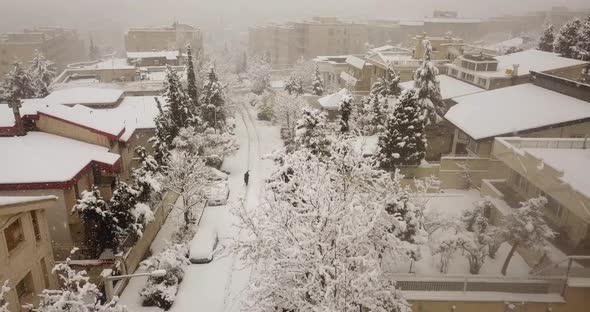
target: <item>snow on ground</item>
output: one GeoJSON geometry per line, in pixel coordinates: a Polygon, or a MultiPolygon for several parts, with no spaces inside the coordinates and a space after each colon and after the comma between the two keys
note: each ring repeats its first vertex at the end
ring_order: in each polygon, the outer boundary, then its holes
{"type": "MultiPolygon", "coordinates": [[[[483,199],[478,190],[459,190],[447,189],[441,194],[430,194],[419,199],[427,201],[425,213],[430,214],[436,213],[437,216],[451,220],[458,220],[465,209],[471,207],[477,202],[483,199]]],[[[412,271],[420,275],[440,275],[438,264],[441,256],[432,254],[429,245],[430,241],[421,247],[421,259],[412,264],[412,271]]],[[[509,243],[503,243],[498,251],[495,260],[487,257],[483,266],[480,272],[483,275],[498,275],[505,259],[510,249],[509,243]]],[[[451,259],[447,274],[469,274],[469,265],[463,251],[458,250],[451,259]]],[[[530,269],[522,257],[516,252],[511,261],[508,270],[507,275],[512,276],[528,276],[530,269]]],[[[398,264],[397,273],[408,273],[410,270],[410,262],[398,264]]],[[[440,237],[443,235],[455,235],[452,233],[439,231],[434,233],[430,238],[440,237]]]]}
{"type": "MultiPolygon", "coordinates": [[[[201,225],[211,225],[217,227],[219,231],[220,242],[219,246],[227,246],[231,238],[236,238],[239,234],[237,230],[233,225],[237,220],[230,210],[230,205],[239,203],[245,197],[245,204],[254,209],[258,205],[264,180],[268,178],[273,168],[273,162],[269,159],[263,159],[262,155],[268,154],[282,147],[278,129],[263,122],[255,120],[255,112],[244,104],[239,116],[236,116],[236,132],[240,148],[235,155],[225,158],[222,170],[229,172],[230,198],[227,206],[206,207],[201,220],[201,225]],[[246,171],[250,169],[250,182],[248,188],[244,186],[243,175],[246,171]]],[[[183,281],[180,285],[176,300],[170,311],[195,311],[196,307],[201,311],[213,312],[220,311],[240,311],[244,292],[248,284],[250,271],[235,254],[216,254],[212,263],[204,264],[193,264],[188,267],[183,281]]],[[[142,307],[138,293],[146,282],[146,278],[134,278],[121,297],[121,303],[127,305],[131,311],[160,311],[160,308],[148,308],[142,307]]],[[[152,249],[155,254],[164,248],[175,227],[175,220],[181,217],[179,211],[174,209],[152,245],[152,249]]]]}

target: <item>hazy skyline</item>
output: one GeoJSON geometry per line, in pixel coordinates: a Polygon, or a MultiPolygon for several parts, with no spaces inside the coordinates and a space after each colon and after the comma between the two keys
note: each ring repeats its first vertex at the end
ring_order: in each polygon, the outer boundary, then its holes
{"type": "Polygon", "coordinates": [[[154,0],[104,0],[100,1],[80,0],[1,0],[0,19],[0,31],[19,31],[26,27],[45,26],[60,26],[77,28],[82,32],[102,30],[122,30],[132,27],[143,27],[167,25],[175,20],[201,27],[206,30],[224,28],[241,29],[247,26],[263,23],[273,20],[281,20],[321,15],[362,18],[401,18],[412,19],[431,15],[433,10],[458,10],[461,17],[485,17],[547,9],[553,6],[567,6],[573,9],[590,6],[583,0],[497,0],[489,1],[465,0],[302,0],[172,0],[168,1],[154,0]]]}

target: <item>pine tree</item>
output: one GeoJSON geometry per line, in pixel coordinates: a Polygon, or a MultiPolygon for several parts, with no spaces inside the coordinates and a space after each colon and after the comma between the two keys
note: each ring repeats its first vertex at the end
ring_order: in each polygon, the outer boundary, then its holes
{"type": "Polygon", "coordinates": [[[352,112],[353,106],[353,100],[352,96],[348,93],[344,95],[343,96],[339,104],[339,109],[341,118],[340,121],[340,132],[345,133],[349,132],[350,130],[350,124],[349,124],[352,112]]]}
{"type": "Polygon", "coordinates": [[[1,85],[0,102],[6,102],[10,103],[19,102],[23,99],[34,98],[36,93],[36,89],[30,74],[20,62],[15,62],[11,71],[7,73],[4,80],[1,85]]]}
{"type": "Polygon", "coordinates": [[[226,117],[225,108],[225,97],[223,85],[219,81],[213,65],[209,70],[208,77],[203,89],[203,93],[201,97],[203,121],[205,128],[211,127],[218,130],[225,126],[226,117]]]}
{"type": "Polygon", "coordinates": [[[161,171],[161,167],[154,157],[148,155],[144,147],[139,146],[134,150],[140,160],[140,165],[132,171],[132,177],[134,182],[133,187],[138,193],[137,198],[138,202],[146,203],[150,202],[153,194],[161,191],[161,186],[157,178],[161,171]]]}
{"type": "Polygon", "coordinates": [[[590,15],[583,23],[579,30],[579,38],[576,44],[573,49],[575,53],[575,57],[580,60],[586,61],[590,61],[590,15]]]}
{"type": "Polygon", "coordinates": [[[37,50],[36,51],[29,70],[29,74],[31,78],[33,84],[35,88],[35,98],[41,98],[46,96],[50,93],[48,89],[53,80],[55,76],[55,72],[52,68],[52,62],[46,60],[42,53],[37,50]]]}
{"type": "Polygon", "coordinates": [[[287,91],[289,95],[292,95],[299,96],[304,94],[303,82],[303,78],[295,72],[290,75],[290,76],[284,87],[285,91],[287,91]]]}
{"type": "Polygon", "coordinates": [[[262,59],[257,59],[248,70],[248,78],[251,83],[251,91],[256,94],[259,95],[269,88],[270,84],[270,72],[271,68],[270,64],[266,62],[262,59]]]}
{"type": "Polygon", "coordinates": [[[177,74],[168,64],[166,67],[166,77],[164,83],[164,92],[163,96],[169,115],[172,128],[170,132],[172,133],[174,138],[178,133],[179,129],[188,125],[188,122],[191,117],[187,105],[187,99],[177,74]]]}
{"type": "Polygon", "coordinates": [[[575,47],[578,42],[579,38],[579,32],[582,26],[582,22],[577,18],[563,25],[560,29],[555,39],[554,47],[554,51],[564,57],[571,58],[575,58],[576,54],[575,47]]]}
{"type": "Polygon", "coordinates": [[[327,130],[326,119],[326,115],[318,110],[310,109],[303,109],[301,119],[298,120],[295,132],[295,143],[301,148],[309,149],[313,155],[326,155],[328,154],[327,150],[330,144],[329,140],[326,136],[327,130]]]}
{"type": "Polygon", "coordinates": [[[543,197],[537,198],[533,198],[521,203],[521,207],[516,209],[512,209],[509,216],[504,220],[504,234],[507,240],[512,246],[503,265],[501,273],[506,276],[508,266],[517,248],[521,247],[536,250],[541,250],[547,245],[546,240],[553,238],[555,234],[546,223],[542,210],[548,201],[543,197]]]}
{"type": "Polygon", "coordinates": [[[555,29],[553,24],[548,24],[545,28],[543,33],[540,39],[539,40],[539,50],[543,51],[552,52],[553,52],[554,48],[553,46],[555,39],[555,29]]]}
{"type": "Polygon", "coordinates": [[[438,121],[446,112],[442,98],[439,83],[436,77],[438,74],[438,70],[431,61],[432,53],[432,47],[430,41],[426,40],[423,42],[425,50],[422,66],[416,70],[414,78],[414,87],[416,90],[417,103],[423,108],[428,115],[428,122],[432,124],[437,123],[438,121]]]}
{"type": "Polygon", "coordinates": [[[194,61],[192,55],[192,50],[190,44],[186,46],[187,52],[187,62],[185,68],[186,73],[187,77],[187,88],[186,92],[189,101],[188,105],[190,110],[192,119],[191,123],[193,126],[197,126],[196,123],[197,123],[195,119],[200,115],[200,111],[198,94],[198,90],[196,78],[194,65],[194,61]]]}
{"type": "Polygon", "coordinates": [[[118,233],[120,242],[127,237],[125,236],[132,231],[128,230],[136,224],[131,210],[138,204],[138,191],[134,189],[124,182],[117,179],[113,193],[108,205],[113,218],[116,220],[117,226],[122,230],[118,233]]]}
{"type": "Polygon", "coordinates": [[[173,132],[174,128],[171,120],[169,116],[169,111],[164,111],[160,102],[156,96],[154,101],[156,101],[159,114],[155,118],[155,135],[148,141],[152,142],[154,150],[154,157],[158,164],[161,165],[165,163],[170,151],[170,148],[173,141],[177,134],[173,132]]]}
{"type": "Polygon", "coordinates": [[[403,91],[399,99],[399,103],[394,107],[393,115],[388,119],[385,132],[380,135],[379,140],[380,153],[379,158],[382,167],[386,169],[394,169],[402,165],[418,165],[424,157],[426,148],[426,138],[424,134],[425,121],[422,107],[417,103],[416,96],[417,91],[412,88],[403,91]]]}
{"type": "Polygon", "coordinates": [[[387,62],[385,76],[377,79],[377,81],[372,85],[371,89],[371,93],[377,94],[383,97],[390,97],[397,96],[401,93],[401,89],[398,85],[401,79],[399,74],[394,68],[392,63],[387,62]]]}
{"type": "Polygon", "coordinates": [[[117,226],[117,222],[109,208],[107,203],[102,197],[97,187],[93,186],[91,191],[83,191],[82,197],[74,207],[73,210],[77,212],[85,224],[87,237],[87,243],[95,254],[96,257],[105,249],[109,248],[115,250],[119,247],[122,229],[117,226]]]}
{"type": "Polygon", "coordinates": [[[316,63],[314,74],[312,78],[312,94],[318,96],[322,96],[324,92],[324,82],[319,71],[319,67],[316,63]]]}

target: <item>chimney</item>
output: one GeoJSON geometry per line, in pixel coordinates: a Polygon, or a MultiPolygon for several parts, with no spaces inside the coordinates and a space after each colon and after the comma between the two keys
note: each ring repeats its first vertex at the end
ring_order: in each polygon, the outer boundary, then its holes
{"type": "Polygon", "coordinates": [[[512,76],[515,77],[519,76],[518,75],[518,70],[520,65],[518,64],[514,64],[512,65],[513,67],[512,76]]]}

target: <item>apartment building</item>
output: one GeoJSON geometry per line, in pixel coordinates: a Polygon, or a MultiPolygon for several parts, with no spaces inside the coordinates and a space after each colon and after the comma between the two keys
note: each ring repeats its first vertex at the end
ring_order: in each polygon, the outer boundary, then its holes
{"type": "Polygon", "coordinates": [[[10,311],[21,311],[21,306],[27,304],[37,304],[39,299],[37,295],[44,289],[54,288],[58,285],[55,276],[51,273],[54,263],[47,217],[55,207],[56,196],[0,196],[0,284],[8,279],[8,285],[11,289],[4,297],[10,311]]]}
{"type": "Polygon", "coordinates": [[[0,34],[0,79],[11,70],[14,62],[19,61],[25,63],[31,61],[36,50],[44,54],[44,56],[55,64],[57,70],[63,70],[67,64],[74,62],[78,62],[86,58],[84,41],[78,37],[77,31],[72,29],[58,28],[36,28],[34,29],[25,29],[24,32],[0,34]]]}
{"type": "MultiPolygon", "coordinates": [[[[0,157],[0,196],[23,196],[54,195],[58,200],[48,216],[52,239],[56,242],[53,247],[57,259],[63,259],[73,246],[84,246],[85,234],[83,223],[72,210],[83,191],[90,189],[92,185],[97,185],[105,198],[111,198],[114,176],[118,176],[125,181],[129,181],[132,170],[136,164],[135,151],[136,146],[143,146],[150,150],[148,139],[154,135],[155,128],[154,119],[158,112],[156,101],[153,96],[125,96],[123,91],[100,88],[73,88],[56,91],[42,99],[25,100],[21,108],[21,114],[29,127],[26,135],[19,137],[0,137],[0,148],[3,152],[0,157]]],[[[0,104],[0,129],[15,127],[14,118],[6,104],[0,104]]]]}
{"type": "Polygon", "coordinates": [[[301,57],[308,59],[323,55],[336,55],[364,53],[368,39],[368,30],[366,24],[360,24],[349,22],[345,22],[333,17],[315,17],[311,20],[307,21],[290,22],[285,24],[273,24],[260,27],[249,28],[249,50],[251,54],[266,55],[271,64],[275,67],[295,64],[301,57]]]}
{"type": "Polygon", "coordinates": [[[517,136],[526,137],[567,138],[581,138],[590,136],[590,85],[583,84],[548,74],[532,72],[531,83],[523,84],[454,98],[455,105],[443,117],[456,127],[452,154],[468,154],[486,158],[490,156],[495,137],[517,136]]]}
{"type": "Polygon", "coordinates": [[[203,35],[200,29],[186,24],[174,23],[171,27],[153,28],[135,28],[129,29],[125,35],[125,45],[127,53],[128,52],[171,51],[169,50],[184,51],[189,43],[195,53],[203,50],[203,35]]]}
{"type": "Polygon", "coordinates": [[[554,53],[546,52],[533,49],[506,55],[498,56],[492,56],[481,53],[477,54],[467,54],[459,56],[451,63],[445,65],[445,70],[448,75],[485,89],[490,90],[526,83],[530,81],[530,71],[546,73],[572,80],[580,80],[583,69],[588,66],[589,62],[573,59],[561,57],[554,53]]]}

